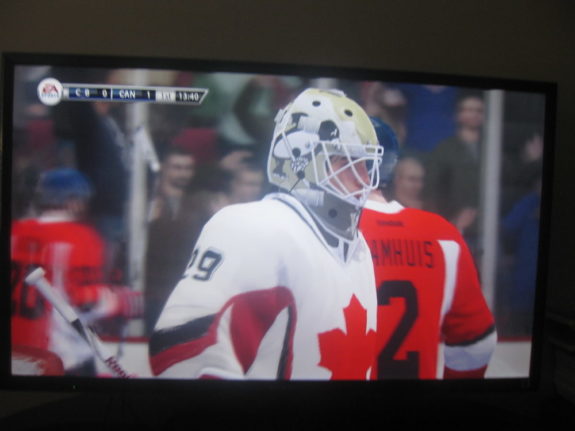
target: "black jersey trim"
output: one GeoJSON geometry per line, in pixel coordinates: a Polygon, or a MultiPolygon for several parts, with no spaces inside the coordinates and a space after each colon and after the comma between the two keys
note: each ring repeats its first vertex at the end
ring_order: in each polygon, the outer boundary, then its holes
{"type": "Polygon", "coordinates": [[[287,372],[287,368],[289,364],[290,348],[292,341],[294,314],[292,307],[288,307],[288,321],[286,327],[281,354],[278,366],[277,377],[278,380],[284,380],[288,379],[287,372]]]}
{"type": "Polygon", "coordinates": [[[446,341],[445,345],[451,347],[462,347],[472,345],[481,341],[485,339],[493,333],[495,332],[495,325],[491,325],[485,332],[479,336],[475,337],[474,339],[468,340],[462,342],[454,343],[447,343],[446,341]]]}
{"type": "Polygon", "coordinates": [[[178,326],[160,330],[154,332],[150,339],[149,347],[151,356],[153,356],[178,345],[199,339],[206,335],[216,316],[215,314],[202,317],[178,326]]]}

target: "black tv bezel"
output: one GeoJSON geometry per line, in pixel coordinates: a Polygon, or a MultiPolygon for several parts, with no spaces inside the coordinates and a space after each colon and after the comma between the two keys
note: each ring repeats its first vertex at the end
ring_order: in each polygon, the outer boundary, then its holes
{"type": "MultiPolygon", "coordinates": [[[[542,373],[544,306],[548,269],[547,257],[549,248],[552,193],[557,87],[555,83],[519,79],[345,67],[293,64],[154,57],[128,57],[73,54],[21,53],[3,53],[1,58],[2,124],[2,163],[0,253],[1,263],[8,265],[10,261],[9,243],[11,218],[8,204],[11,198],[11,155],[12,115],[14,71],[16,66],[46,65],[64,67],[109,68],[134,68],[220,72],[255,73],[278,75],[296,75],[310,77],[329,77],[381,81],[393,81],[455,86],[479,89],[500,89],[543,94],[546,100],[545,115],[545,137],[540,232],[537,283],[530,369],[529,377],[474,380],[416,380],[356,382],[276,381],[252,381],[246,382],[155,379],[116,379],[32,376],[13,376],[10,371],[10,297],[8,289],[4,289],[0,298],[0,389],[79,392],[88,391],[127,391],[137,393],[141,391],[167,391],[201,393],[218,398],[223,392],[241,397],[248,392],[268,396],[296,396],[318,394],[332,398],[342,394],[358,396],[393,393],[411,393],[423,390],[435,393],[468,393],[515,390],[533,391],[538,389],[542,373]]],[[[2,274],[3,285],[9,285],[9,272],[5,269],[2,274]]]]}

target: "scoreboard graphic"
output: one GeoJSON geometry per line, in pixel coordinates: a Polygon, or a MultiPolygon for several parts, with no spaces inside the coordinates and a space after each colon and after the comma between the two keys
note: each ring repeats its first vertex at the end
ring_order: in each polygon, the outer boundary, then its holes
{"type": "Polygon", "coordinates": [[[42,103],[49,106],[53,106],[63,101],[83,101],[92,102],[96,101],[119,102],[140,102],[168,104],[200,105],[208,93],[208,89],[200,88],[162,87],[130,86],[109,85],[99,84],[94,85],[67,83],[61,83],[53,78],[46,78],[40,82],[37,89],[39,98],[42,103]]]}

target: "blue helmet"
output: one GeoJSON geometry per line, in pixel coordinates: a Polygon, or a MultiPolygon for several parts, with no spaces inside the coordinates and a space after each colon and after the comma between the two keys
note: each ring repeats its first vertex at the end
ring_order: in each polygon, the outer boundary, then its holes
{"type": "Polygon", "coordinates": [[[62,207],[69,201],[73,199],[88,200],[92,194],[92,189],[86,177],[79,172],[73,169],[64,168],[62,169],[57,169],[45,172],[41,177],[37,189],[39,204],[44,207],[58,208],[62,207]]]}
{"type": "Polygon", "coordinates": [[[390,126],[377,117],[370,117],[372,123],[376,132],[379,145],[383,147],[384,151],[382,162],[379,169],[380,171],[380,187],[386,185],[391,181],[394,169],[398,159],[399,153],[399,143],[395,133],[390,126]]]}

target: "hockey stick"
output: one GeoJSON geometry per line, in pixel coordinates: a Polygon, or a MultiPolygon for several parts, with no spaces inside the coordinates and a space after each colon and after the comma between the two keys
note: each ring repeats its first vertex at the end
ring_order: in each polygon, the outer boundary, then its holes
{"type": "Polygon", "coordinates": [[[89,327],[83,324],[76,312],[60,294],[55,290],[44,276],[46,272],[41,268],[37,268],[24,279],[27,284],[35,286],[40,293],[49,301],[64,318],[85,340],[90,346],[100,360],[116,375],[123,378],[130,378],[131,376],[120,364],[117,359],[102,342],[93,330],[89,327]]]}

